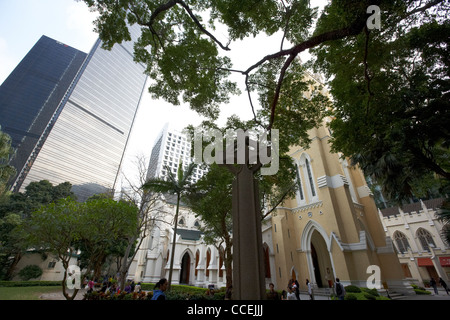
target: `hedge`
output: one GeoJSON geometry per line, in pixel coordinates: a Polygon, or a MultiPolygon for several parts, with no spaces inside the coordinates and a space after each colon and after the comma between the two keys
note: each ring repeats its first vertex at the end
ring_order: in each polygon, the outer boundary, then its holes
{"type": "Polygon", "coordinates": [[[0,281],[0,287],[21,287],[40,286],[61,286],[63,282],[59,281],[0,281]]]}

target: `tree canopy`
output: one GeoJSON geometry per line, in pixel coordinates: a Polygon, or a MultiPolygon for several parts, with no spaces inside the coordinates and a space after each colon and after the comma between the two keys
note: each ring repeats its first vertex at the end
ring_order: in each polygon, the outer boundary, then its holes
{"type": "Polygon", "coordinates": [[[144,64],[151,80],[149,90],[154,98],[162,98],[176,105],[182,102],[189,104],[192,109],[214,121],[218,118],[220,107],[229,100],[231,95],[240,93],[239,87],[245,88],[254,117],[249,125],[267,130],[275,128],[280,130],[280,154],[286,153],[289,145],[301,143],[308,146],[308,130],[318,125],[327,110],[334,119],[331,126],[334,132],[333,144],[335,150],[352,159],[384,186],[389,195],[400,200],[411,193],[414,182],[426,173],[432,172],[448,180],[448,106],[448,20],[450,5],[448,0],[369,0],[365,1],[339,0],[329,2],[321,12],[309,0],[159,0],[83,0],[89,7],[99,12],[96,27],[105,48],[111,48],[116,43],[131,39],[128,25],[138,24],[143,32],[134,47],[135,60],[144,64]],[[280,35],[278,42],[267,44],[273,47],[273,53],[257,59],[245,68],[237,69],[227,54],[237,43],[263,33],[269,36],[280,35]],[[307,75],[313,64],[315,69],[325,74],[333,98],[332,105],[317,83],[309,81],[307,75]],[[381,25],[379,29],[370,29],[367,23],[374,13],[367,8],[373,5],[380,9],[381,25]],[[314,64],[300,60],[298,55],[309,50],[314,55],[314,64]],[[230,80],[233,73],[242,76],[241,86],[230,80]],[[312,91],[311,97],[304,97],[304,91],[312,91]]]}

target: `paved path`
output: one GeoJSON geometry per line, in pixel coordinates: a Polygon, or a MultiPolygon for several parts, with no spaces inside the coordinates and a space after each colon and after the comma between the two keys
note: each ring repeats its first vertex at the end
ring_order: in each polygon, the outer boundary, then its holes
{"type": "MultiPolygon", "coordinates": [[[[66,300],[62,292],[62,289],[59,290],[59,291],[51,293],[46,293],[41,295],[40,298],[42,300],[66,300]]],[[[86,291],[85,289],[80,289],[82,290],[79,290],[74,300],[82,300],[86,291]]],[[[72,292],[73,291],[69,291],[70,295],[72,292]]]]}

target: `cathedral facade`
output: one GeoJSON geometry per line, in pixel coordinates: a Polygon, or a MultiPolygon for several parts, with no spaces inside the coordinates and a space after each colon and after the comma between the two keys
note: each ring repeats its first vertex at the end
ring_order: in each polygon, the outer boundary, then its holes
{"type": "Polygon", "coordinates": [[[298,280],[302,289],[306,290],[306,278],[316,287],[323,288],[331,287],[337,277],[345,285],[351,284],[364,287],[388,288],[400,292],[410,292],[410,287],[405,278],[391,239],[385,233],[371,192],[367,185],[362,171],[358,168],[350,165],[340,154],[332,153],[330,143],[331,133],[325,124],[310,131],[311,144],[306,150],[299,146],[293,146],[289,151],[296,164],[299,189],[295,198],[284,202],[273,216],[271,223],[276,270],[273,274],[280,290],[285,288],[290,279],[298,280]]]}

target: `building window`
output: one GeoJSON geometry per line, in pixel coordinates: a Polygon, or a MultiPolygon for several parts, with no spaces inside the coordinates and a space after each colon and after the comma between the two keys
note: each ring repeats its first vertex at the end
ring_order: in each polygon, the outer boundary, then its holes
{"type": "Polygon", "coordinates": [[[296,175],[298,188],[299,192],[299,197],[301,202],[302,201],[304,200],[304,196],[302,186],[300,174],[298,167],[297,165],[296,168],[296,175]]]}
{"type": "Polygon", "coordinates": [[[224,256],[225,258],[224,250],[221,246],[220,248],[219,251],[219,277],[222,278],[223,276],[223,272],[222,268],[224,264],[224,256]]]}
{"type": "Polygon", "coordinates": [[[402,232],[396,231],[394,234],[394,239],[398,249],[401,254],[402,252],[402,254],[407,252],[408,248],[410,248],[409,242],[408,241],[406,237],[402,232]]]}
{"type": "Polygon", "coordinates": [[[207,251],[206,269],[206,273],[205,271],[206,277],[209,277],[209,266],[211,258],[211,251],[209,248],[207,251]]]}
{"type": "Polygon", "coordinates": [[[309,181],[311,189],[311,193],[314,198],[316,195],[314,184],[314,183],[311,170],[310,164],[308,159],[305,159],[305,163],[307,171],[309,181]]]}
{"type": "Polygon", "coordinates": [[[266,243],[265,245],[264,243],[263,247],[264,253],[264,257],[265,273],[265,277],[267,278],[271,278],[270,262],[269,249],[269,248],[266,243]]]}
{"type": "Polygon", "coordinates": [[[422,228],[419,228],[417,232],[417,236],[419,240],[424,251],[430,251],[429,245],[430,247],[430,245],[434,247],[435,248],[436,246],[431,234],[426,230],[422,228]]]}
{"type": "Polygon", "coordinates": [[[199,276],[198,275],[198,271],[197,269],[200,259],[200,255],[199,250],[196,251],[195,264],[195,277],[199,276]]]}

